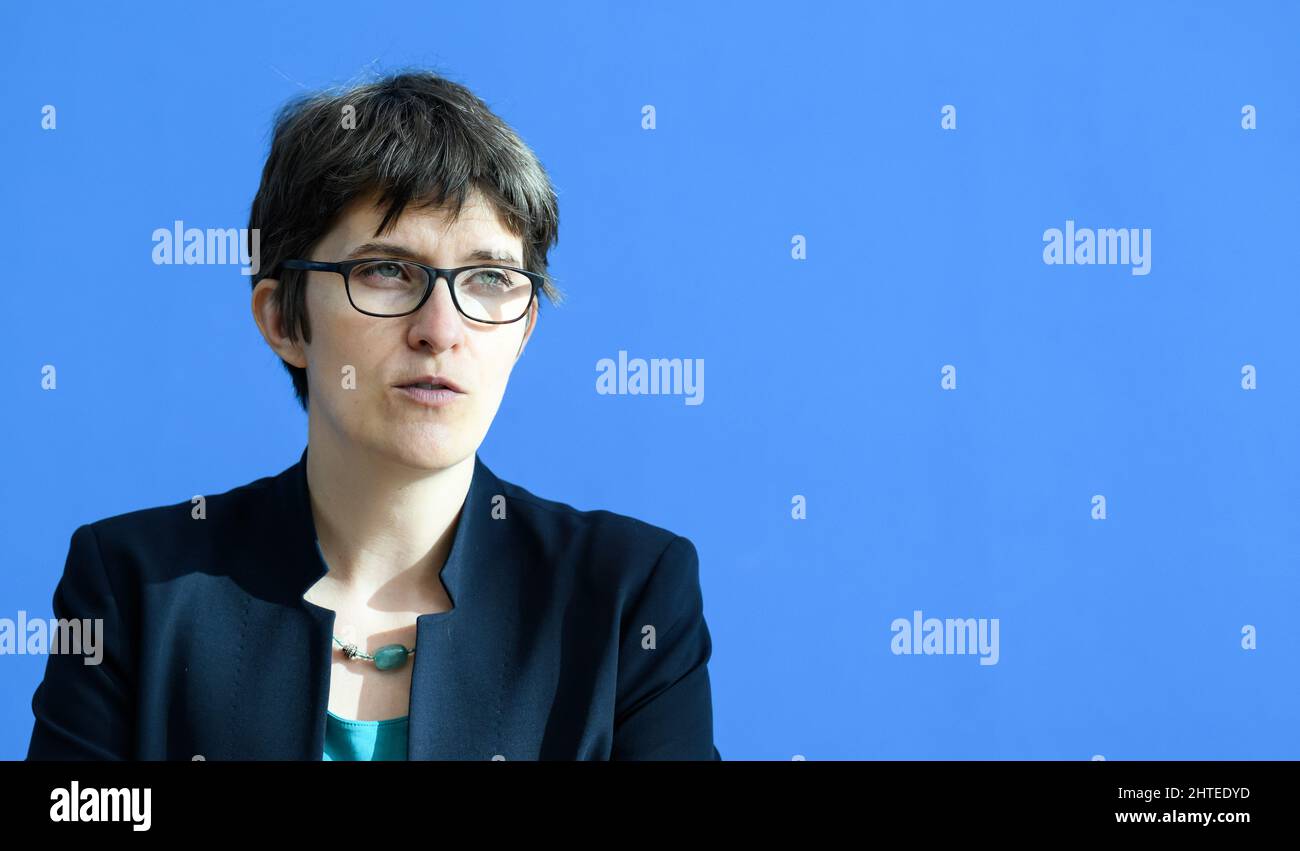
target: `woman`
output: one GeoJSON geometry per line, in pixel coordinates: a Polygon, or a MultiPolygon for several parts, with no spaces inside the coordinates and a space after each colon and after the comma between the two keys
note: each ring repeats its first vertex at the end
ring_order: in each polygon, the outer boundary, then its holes
{"type": "Polygon", "coordinates": [[[282,111],[250,217],[268,273],[253,280],[252,311],[260,332],[288,371],[308,421],[308,443],[297,463],[275,476],[190,502],[130,512],[77,528],[53,602],[55,617],[103,619],[103,664],[53,654],[32,702],[35,720],[28,759],[715,759],[708,663],[712,645],[703,615],[696,549],[688,539],[629,517],[549,501],[496,477],[477,455],[516,362],[537,327],[540,296],[560,298],[545,269],[559,227],[555,192],[532,151],[469,90],[435,75],[419,73],[299,100],[282,111]]]}

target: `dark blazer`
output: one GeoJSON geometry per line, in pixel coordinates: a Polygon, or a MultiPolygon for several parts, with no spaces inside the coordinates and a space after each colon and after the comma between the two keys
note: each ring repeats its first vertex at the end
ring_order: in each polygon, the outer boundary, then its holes
{"type": "MultiPolygon", "coordinates": [[[[713,742],[709,662],[712,641],[703,616],[696,547],[688,539],[636,519],[601,510],[584,511],[539,497],[494,475],[476,454],[472,481],[441,576],[454,609],[418,617],[410,699],[408,759],[416,760],[722,759],[713,742]]],[[[102,663],[86,666],[83,656],[52,653],[31,702],[35,720],[27,759],[321,760],[324,746],[335,614],[301,597],[329,569],[319,556],[308,492],[305,451],[286,471],[206,498],[206,518],[194,519],[190,502],[121,514],[77,527],[52,601],[55,618],[103,618],[102,663]]]]}

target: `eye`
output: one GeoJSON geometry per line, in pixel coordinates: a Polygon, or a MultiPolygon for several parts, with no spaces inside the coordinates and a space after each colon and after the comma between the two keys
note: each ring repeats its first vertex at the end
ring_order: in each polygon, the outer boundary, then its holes
{"type": "Polygon", "coordinates": [[[372,286],[389,286],[395,284],[411,284],[417,277],[413,272],[413,267],[401,261],[395,261],[377,260],[363,264],[355,268],[352,273],[353,280],[372,286]]]}
{"type": "Polygon", "coordinates": [[[509,278],[505,272],[501,270],[491,269],[479,269],[474,272],[472,276],[472,283],[493,286],[504,286],[509,284],[509,278]]]}
{"type": "Polygon", "coordinates": [[[404,273],[404,269],[400,264],[392,262],[376,263],[369,268],[382,277],[401,277],[404,273]]]}

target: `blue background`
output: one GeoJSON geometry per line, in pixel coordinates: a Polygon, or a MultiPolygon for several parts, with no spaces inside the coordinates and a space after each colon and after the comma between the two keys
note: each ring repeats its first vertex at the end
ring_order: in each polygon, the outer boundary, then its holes
{"type": "MultiPolygon", "coordinates": [[[[151,233],[157,226],[246,227],[275,111],[289,96],[416,64],[470,86],[535,149],[560,193],[561,237],[551,268],[569,299],[543,316],[480,453],[497,473],[547,498],[634,515],[692,538],[700,553],[718,748],[725,759],[1027,758],[1031,759],[1300,758],[1299,492],[1296,239],[1300,160],[1298,14],[1293,4],[533,3],[223,3],[203,12],[160,3],[125,8],[6,3],[0,57],[0,138],[6,164],[0,222],[7,271],[0,292],[4,447],[0,617],[46,617],[74,527],[109,515],[229,489],[294,464],[305,442],[306,419],[249,313],[249,281],[232,266],[154,266],[151,233]],[[1151,274],[1140,278],[1122,266],[1045,266],[1041,233],[1069,219],[1084,227],[1152,228],[1151,274]],[[1000,658],[892,655],[890,622],[918,610],[935,617],[1000,618],[1000,658]],[[703,358],[706,400],[596,394],[596,361],[630,356],[703,358]],[[40,389],[43,364],[58,367],[58,391],[40,389]],[[940,129],[942,105],[958,107],[958,130],[940,129]],[[42,105],[57,106],[57,131],[40,129],[42,105]],[[940,389],[943,365],[958,367],[958,389],[940,389]],[[1258,130],[1241,129],[1242,105],[1258,108],[1258,130]],[[1241,389],[1242,365],[1258,368],[1258,390],[1241,389]],[[1258,650],[1241,649],[1244,624],[1258,628],[1258,650]],[[1107,496],[1107,519],[1091,519],[1092,495],[1107,496]],[[642,105],[657,107],[657,129],[641,129],[642,105]],[[791,519],[793,495],[807,497],[807,520],[791,519]],[[791,258],[793,235],[807,237],[807,260],[791,258]]],[[[0,758],[24,756],[44,657],[0,656],[0,758]]]]}

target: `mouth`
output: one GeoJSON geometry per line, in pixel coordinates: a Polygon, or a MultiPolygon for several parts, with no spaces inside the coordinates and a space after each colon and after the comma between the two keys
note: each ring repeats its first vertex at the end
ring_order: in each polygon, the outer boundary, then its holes
{"type": "Polygon", "coordinates": [[[430,375],[424,375],[408,381],[393,385],[406,399],[422,407],[429,408],[441,408],[454,404],[466,395],[459,386],[449,379],[430,375]]]}
{"type": "Polygon", "coordinates": [[[449,379],[443,377],[424,375],[408,381],[402,382],[392,386],[402,389],[414,389],[430,391],[448,391],[454,393],[464,393],[463,389],[457,384],[449,379]]]}

